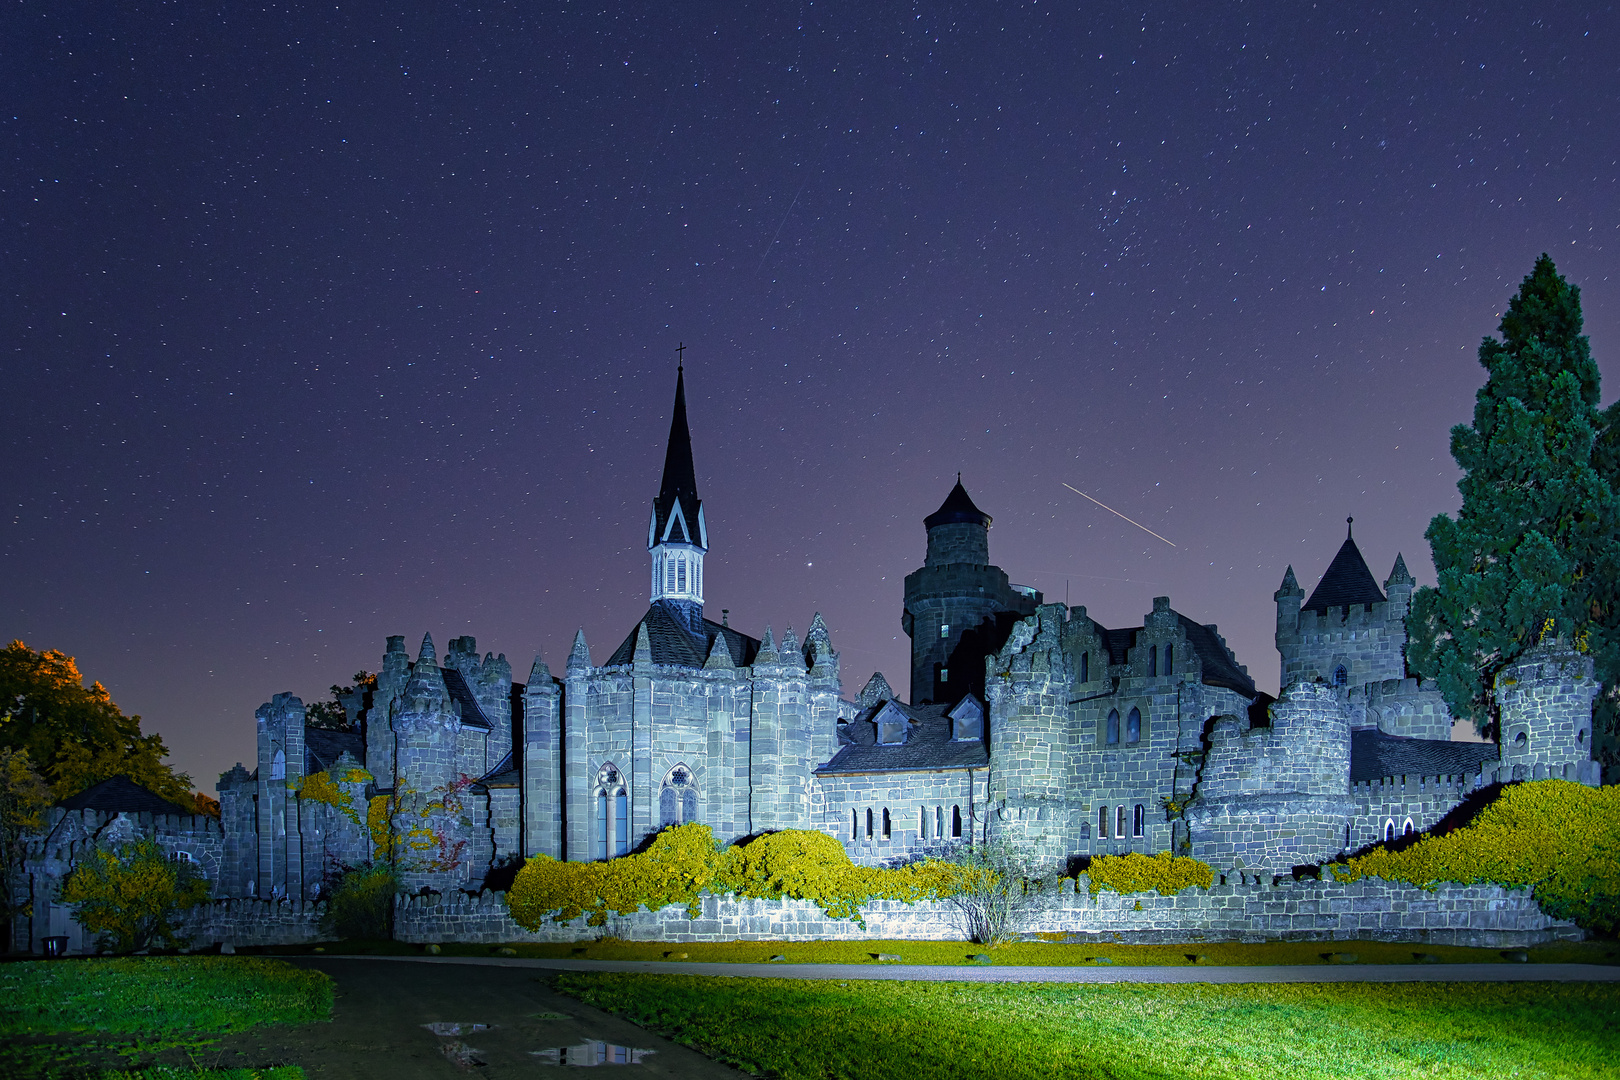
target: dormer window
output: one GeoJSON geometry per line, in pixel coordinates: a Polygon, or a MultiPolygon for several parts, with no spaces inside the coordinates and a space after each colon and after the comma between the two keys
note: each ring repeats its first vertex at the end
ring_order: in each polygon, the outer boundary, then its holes
{"type": "Polygon", "coordinates": [[[952,709],[948,715],[952,724],[952,741],[982,741],[984,736],[983,723],[983,713],[978,702],[971,696],[967,696],[952,709]]]}
{"type": "Polygon", "coordinates": [[[886,718],[878,722],[877,729],[877,742],[881,745],[898,745],[904,743],[906,722],[893,718],[886,718]]]}

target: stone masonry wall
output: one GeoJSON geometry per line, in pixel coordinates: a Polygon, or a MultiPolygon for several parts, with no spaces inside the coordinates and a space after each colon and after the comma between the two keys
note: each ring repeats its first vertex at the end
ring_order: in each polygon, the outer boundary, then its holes
{"type": "MultiPolygon", "coordinates": [[[[1029,927],[1030,932],[1106,940],[1116,935],[1127,939],[1177,941],[1382,940],[1503,947],[1583,937],[1578,927],[1545,917],[1528,894],[1490,886],[1444,886],[1432,893],[1404,884],[1370,880],[1351,883],[1282,880],[1219,885],[1207,890],[1189,888],[1174,896],[1100,894],[1093,898],[1083,880],[1029,927]]],[[[814,903],[705,896],[697,920],[678,906],[610,918],[604,927],[588,927],[584,917],[528,932],[511,919],[502,895],[404,898],[396,910],[396,937],[402,941],[487,943],[584,941],[610,935],[630,940],[678,942],[750,940],[965,940],[957,912],[947,904],[875,901],[864,907],[865,925],[828,918],[814,903]]]]}
{"type": "Polygon", "coordinates": [[[1497,674],[1496,690],[1500,711],[1502,761],[1505,766],[1544,767],[1550,772],[1570,762],[1585,762],[1591,759],[1592,703],[1602,687],[1593,678],[1593,661],[1559,640],[1530,649],[1518,661],[1497,674]]]}

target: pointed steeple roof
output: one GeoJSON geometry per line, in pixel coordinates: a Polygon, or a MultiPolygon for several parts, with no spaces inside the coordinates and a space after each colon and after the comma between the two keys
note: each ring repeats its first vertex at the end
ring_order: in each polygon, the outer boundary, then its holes
{"type": "MultiPolygon", "coordinates": [[[[1353,605],[1385,602],[1386,598],[1380,590],[1353,538],[1347,528],[1347,538],[1330,564],[1316,588],[1302,608],[1324,614],[1330,609],[1353,605]]],[[[1353,519],[1347,519],[1347,525],[1353,524],[1353,519]]]]}
{"type": "Polygon", "coordinates": [[[973,523],[987,528],[991,525],[992,518],[977,507],[966,492],[958,472],[957,482],[937,511],[924,519],[925,528],[931,529],[939,525],[959,523],[973,523]]]}
{"type": "Polygon", "coordinates": [[[677,377],[677,383],[670,431],[660,489],[654,504],[652,531],[649,547],[668,540],[707,546],[699,521],[700,502],[696,490],[695,472],[684,390],[684,368],[679,367],[677,377]],[[670,529],[670,518],[676,516],[675,524],[670,529]],[[675,516],[677,504],[680,512],[675,516]]]}

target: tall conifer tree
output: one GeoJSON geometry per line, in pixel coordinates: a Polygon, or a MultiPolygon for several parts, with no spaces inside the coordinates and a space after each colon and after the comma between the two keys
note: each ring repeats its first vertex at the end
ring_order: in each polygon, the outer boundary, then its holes
{"type": "MultiPolygon", "coordinates": [[[[1547,636],[1562,635],[1595,656],[1598,677],[1612,690],[1620,671],[1620,634],[1616,633],[1615,577],[1620,568],[1620,485],[1609,422],[1620,419],[1620,410],[1599,411],[1600,376],[1582,329],[1579,289],[1562,279],[1549,256],[1542,254],[1500,320],[1499,339],[1485,337],[1478,354],[1489,378],[1477,395],[1473,424],[1453,427],[1450,450],[1462,470],[1462,506],[1456,518],[1438,514],[1427,530],[1438,578],[1438,587],[1418,589],[1413,601],[1408,663],[1414,671],[1435,679],[1456,716],[1470,716],[1483,731],[1497,722],[1493,683],[1498,671],[1547,636]]],[[[1605,695],[1606,710],[1612,713],[1613,693],[1605,695]]]]}

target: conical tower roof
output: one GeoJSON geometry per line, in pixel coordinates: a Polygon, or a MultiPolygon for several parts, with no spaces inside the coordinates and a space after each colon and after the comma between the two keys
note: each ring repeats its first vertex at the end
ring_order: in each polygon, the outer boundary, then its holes
{"type": "MultiPolygon", "coordinates": [[[[1380,590],[1352,536],[1348,536],[1313,592],[1302,608],[1324,614],[1330,609],[1353,605],[1385,602],[1386,598],[1380,590]]],[[[1352,523],[1354,519],[1347,519],[1347,525],[1352,523]]]]}
{"type": "Polygon", "coordinates": [[[938,510],[924,519],[925,528],[931,529],[939,525],[961,523],[972,523],[988,528],[992,522],[992,518],[979,509],[973,502],[965,490],[958,473],[957,482],[938,510]]]}

